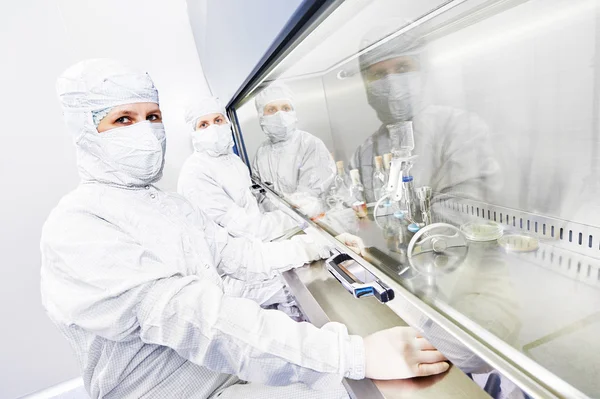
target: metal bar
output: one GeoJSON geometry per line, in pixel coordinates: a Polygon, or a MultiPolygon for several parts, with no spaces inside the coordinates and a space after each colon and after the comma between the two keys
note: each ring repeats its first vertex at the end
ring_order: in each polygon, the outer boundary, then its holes
{"type": "Polygon", "coordinates": [[[243,137],[241,133],[241,127],[238,120],[237,115],[236,109],[232,108],[228,108],[227,111],[229,119],[232,123],[233,130],[234,134],[234,138],[239,154],[238,154],[242,160],[248,168],[251,175],[250,166],[250,162],[249,158],[247,154],[245,143],[243,137]]]}

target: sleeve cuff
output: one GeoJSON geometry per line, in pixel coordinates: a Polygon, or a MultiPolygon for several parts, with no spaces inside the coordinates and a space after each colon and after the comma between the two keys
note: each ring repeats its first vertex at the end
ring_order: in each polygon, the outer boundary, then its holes
{"type": "Polygon", "coordinates": [[[348,346],[346,353],[346,363],[347,367],[343,377],[355,380],[361,380],[365,378],[365,355],[364,342],[362,337],[350,334],[348,346]]]}

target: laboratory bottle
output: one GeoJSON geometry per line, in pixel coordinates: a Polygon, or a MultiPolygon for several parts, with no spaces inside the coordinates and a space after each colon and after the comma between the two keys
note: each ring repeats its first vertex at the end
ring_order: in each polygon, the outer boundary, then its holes
{"type": "Polygon", "coordinates": [[[387,153],[383,154],[383,168],[388,175],[389,177],[390,171],[390,167],[392,164],[392,153],[390,152],[385,152],[387,153]]]}
{"type": "Polygon", "coordinates": [[[336,189],[337,194],[347,201],[349,195],[349,191],[351,184],[351,182],[345,170],[343,161],[337,161],[336,164],[337,172],[336,176],[334,180],[334,185],[336,189]]]}
{"type": "Polygon", "coordinates": [[[350,174],[352,184],[350,188],[350,195],[353,201],[352,206],[355,212],[358,217],[367,217],[367,209],[364,192],[364,187],[360,180],[360,175],[358,169],[351,169],[350,174]]]}
{"type": "Polygon", "coordinates": [[[345,171],[343,161],[337,161],[336,164],[337,172],[332,185],[329,190],[329,194],[326,199],[326,202],[331,209],[340,209],[344,208],[344,202],[346,202],[348,207],[350,207],[352,202],[350,198],[349,189],[350,185],[348,181],[348,177],[345,171]]]}
{"type": "MultiPolygon", "coordinates": [[[[374,158],[375,162],[375,168],[372,179],[373,183],[373,190],[376,203],[378,201],[379,201],[385,192],[385,186],[387,182],[383,166],[383,161],[382,156],[377,156],[374,158]]],[[[383,204],[380,205],[383,206],[383,204]]]]}

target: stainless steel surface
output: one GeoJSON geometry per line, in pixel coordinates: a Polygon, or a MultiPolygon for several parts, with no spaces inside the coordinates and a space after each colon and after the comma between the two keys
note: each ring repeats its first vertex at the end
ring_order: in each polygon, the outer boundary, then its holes
{"type": "MultiPolygon", "coordinates": [[[[373,298],[356,299],[346,292],[336,280],[329,274],[322,261],[313,263],[311,266],[287,272],[283,274],[302,311],[314,325],[321,326],[330,320],[346,324],[350,333],[365,336],[383,329],[407,324],[387,307],[382,305],[373,298]]],[[[371,390],[375,387],[370,380],[356,381],[347,381],[352,392],[358,399],[383,397],[387,399],[414,398],[441,398],[489,398],[489,396],[462,372],[453,366],[447,373],[437,376],[397,381],[376,381],[375,383],[383,396],[371,390]]]]}
{"type": "MultiPolygon", "coordinates": [[[[401,262],[384,262],[377,256],[367,254],[364,259],[335,239],[336,231],[323,224],[318,225],[313,221],[303,216],[280,197],[267,185],[260,183],[266,190],[271,200],[279,205],[280,209],[292,217],[302,217],[310,226],[306,231],[312,234],[318,234],[336,250],[347,254],[372,274],[383,281],[394,290],[396,300],[386,303],[396,315],[406,319],[413,317],[415,312],[439,326],[454,339],[490,366],[508,378],[532,397],[541,399],[558,397],[581,398],[586,397],[570,385],[528,359],[521,359],[521,363],[526,363],[524,368],[518,367],[506,353],[513,357],[519,357],[517,353],[502,340],[491,334],[454,309],[439,302],[434,306],[430,303],[424,302],[421,296],[423,286],[431,287],[432,283],[428,278],[424,281],[415,280],[412,286],[406,287],[395,278],[402,274],[410,282],[412,277],[419,277],[408,266],[401,263],[408,260],[401,252],[389,253],[401,262]],[[553,392],[549,387],[537,378],[540,376],[551,383],[550,385],[560,393],[553,392]],[[484,335],[483,340],[466,331],[477,331],[479,335],[484,335]],[[464,331],[460,326],[461,324],[468,326],[464,331]],[[389,266],[399,264],[397,269],[389,266]],[[528,372],[533,369],[533,375],[528,372]],[[455,321],[460,319],[460,324],[455,321]]],[[[371,220],[361,220],[360,234],[368,245],[373,240],[381,240],[380,231],[371,220]]],[[[396,242],[392,247],[399,249],[396,242]]],[[[388,214],[385,218],[393,218],[388,214]]],[[[344,290],[340,285],[337,289],[344,290]]],[[[472,282],[467,277],[466,282],[472,282]]],[[[474,286],[479,282],[473,281],[474,286]]],[[[488,295],[495,295],[494,291],[488,295]]],[[[371,250],[376,249],[374,245],[371,250]]]]}
{"type": "MultiPolygon", "coordinates": [[[[372,220],[362,220],[358,233],[374,255],[366,259],[379,266],[391,279],[383,280],[395,291],[396,295],[403,296],[394,281],[472,334],[493,353],[481,357],[513,379],[518,380],[517,374],[530,375],[532,386],[522,386],[535,395],[535,385],[542,384],[548,392],[538,397],[544,397],[554,390],[558,396],[571,397],[587,397],[557,375],[568,381],[576,381],[578,385],[594,392],[596,381],[593,370],[564,359],[567,353],[574,359],[585,358],[591,347],[595,352],[598,345],[591,337],[593,331],[600,334],[600,323],[586,323],[585,344],[577,340],[562,340],[559,346],[546,345],[543,349],[539,347],[537,357],[528,357],[522,348],[538,339],[597,312],[597,307],[600,302],[600,291],[587,286],[584,282],[569,279],[540,266],[531,254],[516,254],[504,252],[496,243],[469,243],[469,253],[462,263],[435,268],[435,273],[403,263],[401,251],[394,238],[388,239],[372,220]],[[569,302],[565,303],[564,298],[555,296],[555,290],[560,286],[569,287],[569,302]],[[375,249],[381,249],[388,257],[376,259],[375,249]],[[505,365],[499,365],[490,355],[504,358],[505,365]],[[556,309],[564,309],[564,313],[557,313],[556,309]]],[[[433,219],[457,219],[451,215],[444,215],[433,219]]],[[[395,220],[387,215],[388,220],[395,220]]]]}

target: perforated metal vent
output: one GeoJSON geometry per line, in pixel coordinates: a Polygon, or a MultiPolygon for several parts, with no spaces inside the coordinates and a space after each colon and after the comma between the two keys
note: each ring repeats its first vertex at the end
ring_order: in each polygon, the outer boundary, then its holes
{"type": "Polygon", "coordinates": [[[540,247],[539,251],[518,255],[530,259],[533,263],[544,266],[571,278],[595,285],[600,287],[600,228],[545,216],[456,197],[446,197],[436,200],[434,207],[437,211],[434,217],[435,221],[457,223],[457,217],[465,221],[471,221],[478,218],[497,222],[505,227],[505,231],[525,233],[540,239],[540,247]]]}

